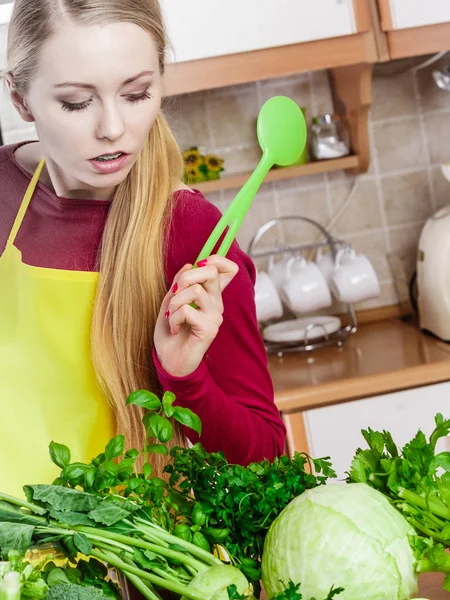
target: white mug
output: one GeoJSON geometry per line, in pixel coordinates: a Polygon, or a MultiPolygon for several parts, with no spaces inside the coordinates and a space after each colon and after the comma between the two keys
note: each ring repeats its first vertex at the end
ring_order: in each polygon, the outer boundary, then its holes
{"type": "Polygon", "coordinates": [[[268,263],[268,272],[277,289],[279,293],[281,293],[287,276],[287,267],[289,263],[289,257],[275,262],[273,255],[270,255],[268,263]]]}
{"type": "Polygon", "coordinates": [[[324,247],[320,246],[317,252],[316,259],[316,263],[318,266],[329,286],[331,281],[334,271],[335,264],[332,252],[323,253],[323,248],[324,247]]]}
{"type": "Polygon", "coordinates": [[[352,249],[345,248],[340,250],[336,256],[334,272],[331,282],[331,288],[334,295],[339,301],[346,303],[354,303],[380,296],[380,287],[378,279],[373,267],[366,255],[358,254],[352,249]]]}
{"type": "Polygon", "coordinates": [[[260,322],[268,321],[272,319],[280,318],[283,313],[283,309],[278,291],[269,275],[265,271],[257,272],[255,286],[255,300],[257,316],[257,320],[260,322]]]}
{"type": "Polygon", "coordinates": [[[329,288],[326,281],[317,264],[308,261],[303,257],[294,257],[289,260],[287,268],[287,277],[286,282],[283,287],[282,297],[288,306],[295,314],[300,313],[308,313],[332,305],[332,300],[329,288]]]}

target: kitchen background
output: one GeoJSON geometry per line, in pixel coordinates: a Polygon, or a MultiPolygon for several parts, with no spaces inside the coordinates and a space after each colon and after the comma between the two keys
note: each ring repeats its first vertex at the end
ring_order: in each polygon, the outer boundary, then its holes
{"type": "MultiPolygon", "coordinates": [[[[263,184],[238,236],[241,246],[246,249],[257,228],[276,216],[299,215],[314,219],[326,226],[348,197],[353,187],[352,201],[333,227],[331,232],[350,242],[356,250],[369,256],[381,281],[381,297],[361,304],[358,309],[397,304],[398,297],[390,264],[390,257],[400,257],[407,279],[414,270],[418,239],[425,220],[450,199],[450,187],[440,171],[440,163],[450,160],[450,94],[437,88],[430,73],[436,64],[415,72],[414,66],[424,61],[424,57],[375,66],[370,122],[371,162],[368,172],[355,177],[340,171],[263,184]]],[[[255,126],[259,109],[265,100],[274,95],[287,95],[306,108],[307,122],[315,115],[333,112],[333,100],[327,71],[314,71],[293,76],[174,97],[167,99],[166,109],[182,149],[195,145],[204,153],[214,152],[225,160],[225,175],[251,171],[260,158],[255,126]]],[[[0,102],[0,119],[3,142],[7,144],[36,137],[35,130],[18,117],[2,86],[0,102]]],[[[260,242],[273,248],[277,239],[290,245],[311,241],[315,232],[309,225],[297,222],[272,229],[260,242]]],[[[206,194],[223,213],[235,195],[236,189],[206,194]]],[[[5,67],[6,24],[0,27],[0,67],[5,67]]]]}

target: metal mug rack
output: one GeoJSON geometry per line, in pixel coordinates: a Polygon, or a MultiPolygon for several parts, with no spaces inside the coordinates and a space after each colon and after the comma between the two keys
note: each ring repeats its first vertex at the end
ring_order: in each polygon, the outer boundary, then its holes
{"type": "MultiPolygon", "coordinates": [[[[296,216],[285,216],[270,220],[259,228],[248,246],[247,254],[253,259],[263,258],[283,254],[290,254],[295,255],[307,251],[317,250],[322,247],[329,247],[334,260],[339,249],[346,247],[351,247],[349,243],[333,236],[319,223],[306,217],[296,216]],[[269,230],[283,222],[294,220],[300,220],[316,227],[319,231],[323,240],[319,242],[293,246],[286,245],[278,243],[276,249],[266,250],[255,250],[260,240],[269,230]]],[[[358,324],[355,310],[353,304],[346,304],[348,324],[343,326],[336,332],[329,334],[321,323],[314,322],[314,316],[311,316],[311,322],[305,329],[305,337],[303,341],[274,343],[264,340],[267,353],[275,353],[280,357],[287,353],[306,352],[332,345],[342,346],[348,338],[358,330],[358,324]],[[325,334],[321,337],[311,341],[308,337],[312,330],[317,328],[322,329],[325,334]]],[[[283,318],[265,322],[265,326],[287,319],[283,318]]],[[[291,319],[297,316],[287,308],[287,315],[291,314],[291,319]]]]}

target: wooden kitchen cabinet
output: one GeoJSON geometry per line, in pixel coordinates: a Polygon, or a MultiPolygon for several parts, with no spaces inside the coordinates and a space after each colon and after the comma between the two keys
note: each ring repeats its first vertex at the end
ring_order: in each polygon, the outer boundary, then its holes
{"type": "Polygon", "coordinates": [[[375,62],[377,58],[377,49],[372,29],[371,0],[322,0],[316,3],[306,0],[230,0],[224,3],[219,0],[200,0],[194,5],[174,0],[161,0],[169,37],[174,50],[170,57],[165,79],[167,95],[173,95],[283,76],[312,70],[375,62]]]}
{"type": "Polygon", "coordinates": [[[377,0],[379,9],[381,28],[385,32],[388,51],[386,60],[437,52],[450,49],[450,2],[446,0],[390,0],[377,0]]]}
{"type": "MultiPolygon", "coordinates": [[[[396,443],[400,446],[411,440],[420,428],[428,437],[434,428],[434,416],[439,412],[450,418],[450,381],[438,384],[417,388],[311,410],[303,413],[305,436],[308,446],[308,450],[312,456],[330,456],[339,478],[344,478],[355,452],[358,447],[367,447],[361,433],[361,429],[387,430],[391,432],[396,443]]],[[[450,450],[450,439],[440,441],[440,450],[450,450]]],[[[291,422],[295,425],[296,417],[301,420],[301,414],[291,414],[291,422]]]]}
{"type": "Polygon", "coordinates": [[[395,30],[445,23],[450,22],[450,2],[443,0],[411,0],[378,0],[380,7],[382,28],[386,31],[395,30]]]}
{"type": "Polygon", "coordinates": [[[229,0],[225,3],[221,0],[199,0],[194,4],[177,0],[161,0],[162,7],[169,36],[174,48],[172,59],[179,63],[183,62],[251,51],[355,34],[358,30],[357,16],[353,0],[322,0],[316,3],[308,0],[229,0]]]}

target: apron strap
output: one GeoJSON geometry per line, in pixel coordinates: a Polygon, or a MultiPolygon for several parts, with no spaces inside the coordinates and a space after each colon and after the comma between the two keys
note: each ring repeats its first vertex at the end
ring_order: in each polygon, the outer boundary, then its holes
{"type": "Polygon", "coordinates": [[[23,199],[15,220],[8,239],[8,244],[13,245],[32,197],[37,186],[39,179],[41,173],[45,163],[45,159],[41,159],[41,160],[29,184],[23,199]]]}

